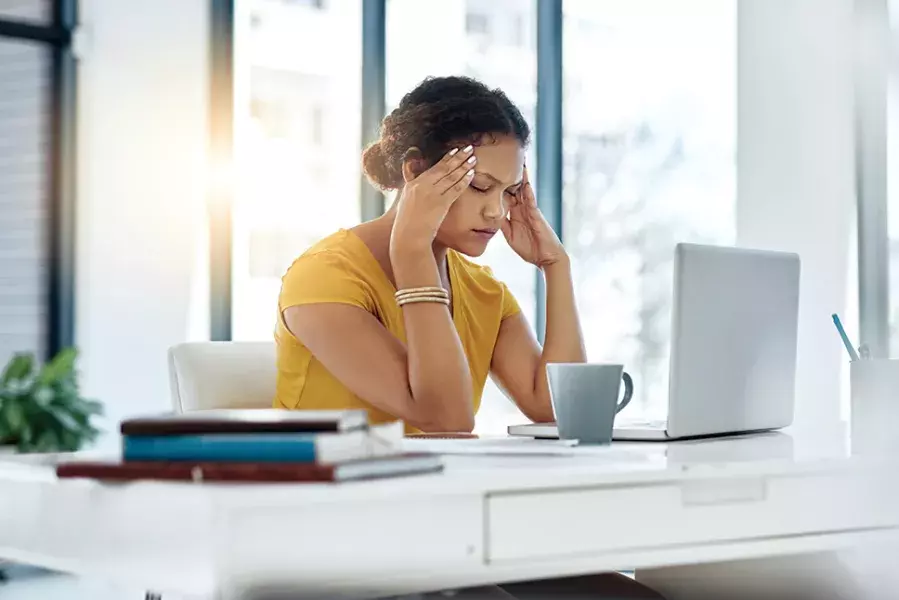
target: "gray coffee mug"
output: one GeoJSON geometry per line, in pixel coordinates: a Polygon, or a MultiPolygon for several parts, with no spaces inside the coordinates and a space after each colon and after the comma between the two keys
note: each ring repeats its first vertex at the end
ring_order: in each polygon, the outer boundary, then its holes
{"type": "Polygon", "coordinates": [[[621,364],[558,363],[552,363],[546,366],[551,399],[560,439],[578,440],[579,444],[611,444],[615,417],[630,401],[633,394],[633,380],[621,364]],[[625,388],[624,395],[620,402],[618,398],[622,380],[625,388]]]}

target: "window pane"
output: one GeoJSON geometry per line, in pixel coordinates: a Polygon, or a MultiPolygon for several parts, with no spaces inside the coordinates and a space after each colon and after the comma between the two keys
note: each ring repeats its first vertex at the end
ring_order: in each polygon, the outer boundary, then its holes
{"type": "Polygon", "coordinates": [[[361,0],[322,1],[241,0],[236,3],[235,56],[235,157],[236,189],[233,232],[234,339],[272,339],[280,278],[293,260],[317,239],[359,221],[361,69],[361,37],[347,33],[361,31],[361,0]]]}
{"type": "Polygon", "coordinates": [[[634,400],[624,414],[664,418],[667,407],[667,395],[673,248],[680,241],[731,244],[735,238],[736,48],[736,0],[565,0],[564,5],[564,240],[573,260],[577,296],[590,361],[622,362],[635,379],[634,400]]]}
{"type": "MultiPolygon", "coordinates": [[[[389,0],[387,7],[387,111],[393,110],[403,96],[427,76],[464,75],[475,77],[491,87],[501,88],[520,109],[533,130],[536,101],[536,39],[534,3],[520,0],[389,0]],[[434,23],[440,23],[440,43],[434,43],[434,23]]],[[[497,277],[508,284],[529,321],[534,323],[536,270],[516,256],[499,234],[478,261],[490,265],[497,277]]],[[[507,425],[524,419],[517,410],[489,380],[477,422],[477,432],[504,431],[507,425]]],[[[533,138],[528,158],[532,180],[536,178],[533,138]]]]}
{"type": "Polygon", "coordinates": [[[895,356],[899,351],[899,286],[899,184],[899,180],[892,174],[899,173],[899,0],[889,0],[890,30],[890,56],[888,82],[887,113],[887,178],[888,210],[890,323],[889,327],[891,356],[895,356]]]}
{"type": "Polygon", "coordinates": [[[52,4],[51,0],[0,0],[0,20],[8,19],[15,20],[34,22],[41,24],[49,24],[52,20],[52,4]]]}
{"type": "Polygon", "coordinates": [[[46,312],[47,247],[45,235],[46,221],[47,168],[50,150],[48,120],[50,87],[49,72],[49,52],[43,47],[26,43],[0,39],[0,366],[4,365],[14,352],[35,352],[40,358],[44,351],[46,312]]]}

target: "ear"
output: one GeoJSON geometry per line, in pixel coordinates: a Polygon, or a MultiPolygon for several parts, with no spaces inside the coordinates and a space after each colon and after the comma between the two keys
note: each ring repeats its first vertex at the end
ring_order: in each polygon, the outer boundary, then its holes
{"type": "Polygon", "coordinates": [[[415,179],[427,169],[424,159],[419,148],[415,147],[411,147],[405,154],[403,158],[402,171],[404,182],[408,183],[415,179]]]}

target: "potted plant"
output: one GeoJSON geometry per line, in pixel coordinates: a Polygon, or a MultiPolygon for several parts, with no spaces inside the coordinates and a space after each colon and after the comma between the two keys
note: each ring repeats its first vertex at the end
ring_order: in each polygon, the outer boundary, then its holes
{"type": "Polygon", "coordinates": [[[23,353],[14,355],[0,375],[0,448],[6,446],[6,450],[20,453],[41,452],[69,452],[78,450],[95,440],[99,432],[92,422],[93,418],[102,414],[102,406],[97,402],[83,398],[79,390],[75,365],[77,352],[72,348],[62,350],[50,361],[38,368],[33,354],[23,353]]]}

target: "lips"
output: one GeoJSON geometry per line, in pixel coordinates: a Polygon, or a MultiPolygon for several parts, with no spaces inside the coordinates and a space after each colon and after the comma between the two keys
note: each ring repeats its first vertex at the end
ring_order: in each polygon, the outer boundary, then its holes
{"type": "Polygon", "coordinates": [[[488,228],[484,228],[482,229],[477,229],[471,230],[475,233],[481,236],[488,237],[488,238],[493,236],[497,233],[498,229],[488,228]]]}

